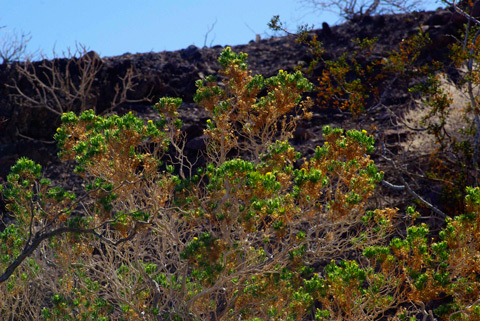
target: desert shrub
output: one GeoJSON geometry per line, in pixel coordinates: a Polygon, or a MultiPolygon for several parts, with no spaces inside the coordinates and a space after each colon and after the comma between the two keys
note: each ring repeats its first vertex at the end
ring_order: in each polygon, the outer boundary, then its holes
{"type": "MultiPolygon", "coordinates": [[[[404,184],[397,187],[408,191],[412,197],[441,216],[454,215],[463,210],[466,186],[478,186],[479,133],[480,119],[478,115],[478,49],[479,23],[477,19],[469,15],[474,4],[464,2],[462,8],[454,6],[455,10],[466,18],[467,23],[463,32],[450,47],[450,65],[455,66],[458,76],[454,83],[446,71],[448,67],[437,61],[426,61],[419,59],[431,42],[428,33],[420,32],[404,40],[385,57],[374,58],[376,39],[354,40],[354,50],[334,59],[324,59],[324,49],[322,43],[318,41],[316,35],[309,32],[308,26],[304,26],[299,29],[297,41],[305,45],[314,58],[304,71],[320,73],[316,80],[317,103],[320,108],[333,108],[349,111],[354,118],[363,114],[368,114],[381,108],[389,115],[393,124],[404,127],[403,132],[409,132],[410,136],[402,146],[406,150],[400,155],[389,154],[384,145],[384,155],[396,171],[411,156],[425,160],[429,167],[414,173],[406,170],[399,171],[399,180],[404,184]],[[405,94],[411,99],[413,108],[402,116],[384,103],[391,91],[405,88],[405,94]],[[414,192],[407,181],[414,180],[413,184],[428,182],[436,185],[441,190],[438,203],[433,205],[414,192]]],[[[286,31],[277,15],[270,21],[270,28],[286,31]]]]}
{"type": "Polygon", "coordinates": [[[303,4],[307,8],[309,8],[316,12],[331,11],[337,14],[344,19],[351,20],[359,19],[365,16],[370,16],[379,14],[394,13],[401,13],[410,12],[417,9],[421,6],[421,2],[417,0],[364,0],[360,1],[352,0],[337,0],[333,1],[317,0],[300,0],[299,2],[303,4]]]}
{"type": "MultiPolygon", "coordinates": [[[[385,99],[393,89],[400,86],[407,87],[407,83],[414,79],[432,74],[440,68],[439,64],[435,62],[421,65],[418,59],[424,48],[431,42],[428,34],[421,32],[401,41],[396,49],[391,50],[386,57],[375,55],[378,38],[354,39],[351,44],[352,48],[339,56],[328,59],[324,58],[325,50],[322,42],[318,40],[317,35],[311,33],[311,26],[300,26],[296,34],[298,43],[304,45],[306,49],[311,55],[312,59],[308,66],[301,66],[297,68],[307,74],[316,76],[315,89],[317,96],[316,104],[321,108],[332,108],[351,113],[353,117],[376,110],[380,107],[384,107],[385,99]]],[[[284,26],[279,16],[274,16],[269,23],[269,27],[273,30],[285,32],[291,34],[284,26]]]]}
{"type": "Polygon", "coordinates": [[[428,134],[429,139],[418,152],[425,152],[424,148],[430,146],[430,166],[428,174],[429,178],[442,182],[442,200],[447,211],[453,213],[461,211],[464,206],[465,191],[467,186],[478,186],[479,178],[478,174],[480,119],[478,115],[479,103],[478,97],[479,91],[478,63],[479,59],[478,37],[480,22],[455,6],[458,11],[470,19],[457,39],[450,47],[450,53],[449,57],[451,65],[455,67],[458,74],[454,82],[446,72],[439,71],[429,74],[425,81],[417,83],[410,91],[421,94],[420,112],[416,112],[423,117],[417,120],[413,126],[423,128],[423,135],[428,134]]]}
{"type": "MultiPolygon", "coordinates": [[[[196,101],[210,112],[211,118],[206,125],[207,149],[205,167],[194,168],[183,156],[182,123],[178,116],[181,99],[163,98],[154,106],[160,116],[158,121],[143,121],[133,114],[101,116],[90,110],[77,115],[72,112],[62,114],[62,124],[55,135],[62,160],[76,162],[74,173],[82,178],[84,190],[73,193],[42,178],[41,167],[30,160],[21,158],[13,168],[0,192],[6,202],[5,227],[0,234],[0,310],[5,319],[82,320],[239,320],[381,320],[413,320],[417,317],[471,320],[478,318],[478,221],[480,189],[467,188],[465,214],[447,219],[446,226],[437,236],[424,224],[410,225],[403,238],[394,223],[402,214],[396,209],[375,209],[369,200],[383,176],[368,155],[374,148],[374,138],[363,131],[323,127],[324,144],[317,147],[310,158],[302,157],[288,142],[297,120],[309,116],[310,101],[301,103],[302,95],[313,88],[299,71],[292,74],[282,71],[268,79],[251,75],[247,67],[245,54],[237,54],[226,48],[219,57],[223,86],[212,75],[197,83],[196,101]]],[[[412,221],[420,215],[410,207],[403,219],[412,221]]]]}
{"type": "Polygon", "coordinates": [[[24,60],[28,57],[35,55],[33,54],[29,54],[27,48],[31,38],[30,34],[22,32],[23,33],[18,33],[13,30],[8,31],[3,25],[0,29],[0,35],[0,57],[2,65],[9,64],[15,61],[24,60]]]}
{"type": "Polygon", "coordinates": [[[207,124],[207,166],[194,170],[182,159],[181,122],[178,118],[179,99],[163,98],[155,106],[161,116],[159,121],[143,121],[132,115],[102,117],[89,110],[79,114],[65,113],[56,135],[62,159],[76,162],[75,173],[84,179],[84,190],[76,195],[42,178],[40,166],[27,159],[19,159],[2,190],[10,218],[0,236],[1,259],[0,308],[6,319],[24,318],[52,320],[143,319],[195,320],[200,319],[301,319],[376,318],[397,305],[401,298],[395,294],[396,281],[363,264],[361,254],[366,248],[383,245],[394,232],[395,209],[370,209],[369,199],[382,176],[367,154],[373,151],[373,138],[364,131],[324,128],[325,144],[300,166],[296,162],[301,157],[288,142],[298,117],[308,117],[309,103],[300,104],[301,95],[313,87],[299,72],[291,74],[283,71],[268,79],[250,75],[243,54],[235,54],[228,47],[219,57],[225,86],[221,87],[212,76],[198,82],[196,100],[210,112],[212,118],[207,124]],[[176,159],[165,158],[168,148],[172,148],[176,159]],[[258,97],[262,88],[266,88],[266,95],[258,97]]]}
{"type": "Polygon", "coordinates": [[[111,106],[97,106],[98,93],[95,92],[95,86],[98,82],[98,75],[103,65],[102,59],[94,51],[88,51],[86,46],[77,43],[75,48],[63,54],[63,57],[57,57],[54,51],[54,59],[49,60],[45,58],[40,61],[32,62],[29,58],[14,65],[19,77],[7,86],[13,89],[12,98],[17,105],[27,108],[39,108],[44,109],[60,117],[63,113],[71,111],[81,112],[91,108],[103,107],[102,111],[108,114],[123,103],[134,101],[128,99],[128,93],[135,88],[138,75],[132,66],[123,75],[119,75],[113,88],[114,94],[109,102],[111,106]]]}
{"type": "MultiPolygon", "coordinates": [[[[393,238],[388,246],[367,248],[364,252],[365,256],[370,259],[372,264],[380,268],[383,273],[388,273],[395,276],[406,290],[405,294],[408,299],[424,307],[428,305],[434,307],[434,314],[444,320],[477,320],[480,316],[479,294],[478,259],[480,248],[478,233],[479,221],[480,188],[467,187],[466,192],[464,214],[446,220],[446,226],[435,237],[426,224],[413,225],[407,229],[407,236],[403,238],[393,238]]],[[[415,214],[414,210],[410,208],[411,214],[415,214]]],[[[424,315],[429,316],[425,310],[424,315]]]]}

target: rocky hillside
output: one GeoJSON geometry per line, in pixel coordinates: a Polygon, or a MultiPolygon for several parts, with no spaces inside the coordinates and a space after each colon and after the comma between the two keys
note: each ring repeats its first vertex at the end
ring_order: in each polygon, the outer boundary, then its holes
{"type": "MultiPolygon", "coordinates": [[[[215,74],[219,68],[217,59],[223,47],[201,48],[191,46],[182,50],[171,52],[132,54],[127,53],[120,56],[99,58],[99,70],[92,85],[93,101],[98,112],[106,111],[114,94],[119,75],[124,75],[130,67],[136,73],[133,90],[127,92],[129,101],[116,108],[115,112],[122,113],[131,110],[146,117],[156,117],[151,105],[160,97],[166,96],[181,97],[184,102],[181,112],[187,139],[186,148],[188,154],[195,155],[205,147],[202,139],[204,122],[209,116],[193,102],[196,80],[210,74],[215,74]]],[[[336,26],[323,25],[323,28],[310,32],[309,37],[317,36],[319,41],[323,42],[325,50],[324,59],[334,59],[354,48],[353,40],[357,38],[379,38],[373,52],[358,59],[365,64],[380,57],[388,57],[389,53],[397,49],[401,41],[421,31],[429,34],[432,41],[421,53],[419,64],[435,59],[443,62],[450,74],[455,77],[455,71],[448,69],[450,63],[445,57],[457,31],[464,21],[462,17],[449,10],[438,10],[434,12],[421,12],[405,14],[368,17],[336,26]]],[[[16,83],[22,92],[32,92],[31,86],[17,71],[22,62],[0,66],[0,144],[0,182],[4,179],[11,165],[21,156],[29,157],[47,168],[47,174],[55,178],[59,162],[56,157],[56,148],[51,138],[59,124],[59,116],[43,108],[29,108],[19,105],[15,99],[19,89],[14,88],[16,83]]],[[[315,104],[312,121],[300,124],[295,133],[294,142],[297,148],[308,154],[321,139],[321,127],[327,124],[349,128],[366,128],[378,137],[383,137],[391,150],[397,153],[401,152],[400,142],[407,140],[407,134],[394,118],[405,113],[413,104],[413,97],[408,92],[409,83],[398,82],[395,87],[384,94],[381,107],[354,118],[347,112],[315,104]]],[[[253,73],[260,73],[266,77],[274,75],[279,69],[292,70],[299,65],[308,65],[313,58],[305,45],[296,43],[294,34],[282,37],[274,37],[232,47],[234,51],[248,53],[248,63],[253,73]]],[[[325,66],[321,62],[309,77],[314,82],[325,66]]],[[[97,56],[93,51],[88,56],[97,56]]],[[[42,62],[32,64],[38,67],[42,62]]]]}
{"type": "Polygon", "coordinates": [[[0,65],[0,264],[6,267],[0,277],[0,314],[10,313],[10,319],[38,319],[38,310],[47,320],[90,318],[144,320],[236,320],[254,317],[279,320],[480,320],[479,238],[480,188],[480,111],[479,32],[461,33],[467,18],[451,10],[438,11],[362,17],[350,22],[303,33],[300,42],[296,35],[261,39],[231,48],[199,48],[192,46],[180,51],[103,57],[93,51],[69,58],[0,65]],[[91,108],[100,115],[115,113],[126,117],[96,117],[91,111],[78,118],[70,112],[59,129],[60,117],[67,111],[79,112],[91,108]],[[21,159],[3,185],[10,166],[23,155],[42,165],[48,180],[34,181],[41,170],[30,160],[21,159]],[[56,133],[68,161],[60,162],[52,136],[56,133]],[[252,73],[274,78],[251,77],[244,68],[245,55],[235,55],[231,51],[248,53],[247,62],[252,73]],[[290,117],[304,94],[299,118],[290,117]],[[300,75],[286,72],[301,69],[316,88],[300,75]],[[159,100],[164,95],[183,98],[159,100]],[[342,132],[331,127],[357,130],[342,132]]]}

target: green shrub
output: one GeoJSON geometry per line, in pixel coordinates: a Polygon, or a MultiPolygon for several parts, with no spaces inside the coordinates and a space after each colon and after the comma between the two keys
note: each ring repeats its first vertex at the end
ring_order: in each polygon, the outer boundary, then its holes
{"type": "MultiPolygon", "coordinates": [[[[75,172],[84,179],[85,191],[77,196],[41,178],[41,168],[28,159],[19,160],[2,191],[15,220],[1,233],[2,269],[4,273],[2,310],[5,315],[28,315],[36,306],[44,319],[147,318],[209,319],[212,313],[221,318],[302,318],[309,314],[318,295],[312,291],[313,266],[335,259],[346,259],[346,254],[375,245],[392,233],[394,210],[376,211],[365,217],[368,199],[382,177],[366,154],[372,150],[373,139],[364,132],[325,128],[325,145],[317,148],[315,155],[298,168],[293,165],[300,156],[287,141],[300,117],[308,117],[311,103],[300,103],[301,95],[313,87],[299,72],[291,74],[283,71],[268,79],[251,75],[247,68],[245,54],[235,54],[228,47],[219,58],[226,87],[220,87],[212,76],[198,82],[196,101],[212,114],[205,131],[208,138],[208,165],[196,173],[182,161],[181,123],[178,119],[179,99],[163,98],[155,107],[161,114],[161,120],[144,122],[132,115],[101,117],[88,110],[81,114],[65,113],[56,135],[62,159],[76,161],[75,172]],[[38,282],[43,307],[27,296],[32,280],[38,282]],[[172,146],[178,159],[170,162],[164,155],[172,146]],[[20,294],[25,298],[22,304],[10,305],[20,294]],[[354,244],[345,238],[345,234],[358,237],[354,244]],[[265,96],[257,97],[264,86],[268,90],[265,96]],[[12,274],[7,268],[16,266],[12,274]]],[[[364,273],[353,261],[346,261],[336,268],[335,262],[328,265],[338,273],[355,267],[364,273]]],[[[330,313],[340,313],[341,305],[330,313]]]]}
{"type": "MultiPolygon", "coordinates": [[[[205,131],[207,138],[207,165],[196,170],[187,161],[182,149],[181,121],[177,118],[181,100],[163,97],[155,107],[161,115],[160,120],[144,122],[132,114],[102,117],[89,110],[81,114],[65,113],[56,135],[62,159],[76,162],[75,172],[84,180],[84,190],[76,195],[42,178],[40,166],[24,158],[17,162],[1,191],[13,220],[0,234],[0,310],[5,319],[84,320],[211,320],[215,319],[286,320],[366,320],[415,318],[430,301],[451,298],[451,303],[437,306],[436,314],[453,318],[475,318],[478,313],[478,218],[480,189],[468,188],[466,213],[448,221],[438,240],[431,241],[428,225],[409,226],[406,238],[395,237],[396,209],[373,209],[369,200],[383,177],[367,154],[373,151],[374,139],[363,131],[323,127],[325,143],[299,165],[296,161],[302,157],[288,142],[298,120],[309,115],[310,102],[301,103],[301,96],[313,88],[300,72],[292,74],[283,71],[268,79],[251,75],[246,64],[246,55],[233,53],[228,47],[219,57],[225,86],[220,86],[212,75],[199,82],[195,100],[212,114],[205,131]],[[258,97],[264,87],[267,94],[258,97]]],[[[410,207],[407,214],[415,218],[418,214],[410,207]]]]}

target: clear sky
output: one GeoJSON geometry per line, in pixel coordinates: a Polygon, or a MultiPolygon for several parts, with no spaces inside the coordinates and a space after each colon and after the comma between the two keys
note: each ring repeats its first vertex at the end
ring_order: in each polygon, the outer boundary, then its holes
{"type": "MultiPolygon", "coordinates": [[[[8,33],[30,33],[31,39],[28,45],[30,51],[39,50],[50,57],[53,47],[58,54],[79,42],[96,51],[102,56],[120,55],[126,52],[131,53],[183,49],[193,44],[199,47],[214,45],[229,45],[244,44],[255,38],[256,33],[264,38],[274,34],[268,29],[267,24],[273,15],[279,15],[290,30],[295,31],[298,25],[306,23],[320,27],[323,20],[332,25],[340,21],[338,16],[332,13],[314,13],[297,0],[118,0],[0,0],[0,26],[7,26],[0,30],[0,40],[8,33]],[[213,25],[206,41],[205,36],[213,25]]],[[[434,9],[439,5],[433,0],[423,1],[427,9],[434,9]]]]}

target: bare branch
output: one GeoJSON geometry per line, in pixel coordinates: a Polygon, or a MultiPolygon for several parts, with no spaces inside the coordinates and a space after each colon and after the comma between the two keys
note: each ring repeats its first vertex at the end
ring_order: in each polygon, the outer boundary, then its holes
{"type": "Polygon", "coordinates": [[[305,7],[320,12],[327,10],[338,14],[343,18],[349,20],[353,20],[360,17],[386,13],[390,13],[409,12],[418,8],[422,5],[419,0],[340,0],[329,1],[321,0],[299,0],[305,7]]]}
{"type": "Polygon", "coordinates": [[[45,59],[39,63],[33,63],[28,61],[23,64],[16,65],[21,78],[26,80],[30,85],[32,89],[25,89],[15,82],[13,86],[8,86],[15,89],[17,93],[14,98],[19,105],[30,108],[44,108],[55,114],[59,115],[72,110],[76,110],[83,111],[89,108],[95,108],[92,87],[97,74],[100,70],[103,63],[99,56],[93,52],[87,52],[87,48],[81,44],[77,44],[73,53],[69,49],[69,54],[66,58],[49,60],[45,59]]]}
{"type": "MultiPolygon", "coordinates": [[[[213,31],[214,28],[218,20],[216,18],[215,21],[211,26],[207,26],[208,28],[208,29],[205,35],[204,40],[203,48],[207,47],[206,46],[207,41],[208,37],[208,35],[209,35],[211,31],[213,31]]],[[[215,38],[215,37],[211,40],[210,45],[211,46],[215,38]]]]}
{"type": "MultiPolygon", "coordinates": [[[[27,46],[31,39],[30,33],[23,33],[23,32],[19,34],[14,31],[10,32],[4,32],[4,35],[0,39],[0,58],[3,64],[8,64],[14,61],[22,60],[26,60],[28,56],[27,51],[27,46]]],[[[4,28],[6,26],[0,27],[0,29],[4,28]]]]}
{"type": "Polygon", "coordinates": [[[128,92],[133,91],[137,85],[136,81],[135,81],[139,74],[135,71],[133,66],[126,71],[125,76],[118,76],[120,83],[115,84],[114,90],[115,94],[112,100],[111,99],[111,104],[109,108],[101,113],[105,115],[110,113],[121,105],[125,103],[135,103],[145,101],[150,101],[150,98],[147,96],[146,98],[137,100],[129,99],[128,96],[128,92]]]}
{"type": "Polygon", "coordinates": [[[456,1],[451,1],[443,0],[445,3],[453,7],[455,11],[464,17],[471,21],[480,26],[480,21],[457,6],[456,1]]]}
{"type": "MultiPolygon", "coordinates": [[[[443,218],[446,218],[447,216],[445,213],[427,201],[415,192],[405,180],[401,174],[400,173],[399,177],[403,184],[404,185],[394,185],[386,181],[382,181],[382,184],[390,188],[397,190],[407,190],[408,193],[412,196],[430,209],[438,215],[443,218]]],[[[389,162],[393,167],[395,171],[395,172],[399,172],[399,170],[393,160],[383,155],[382,154],[382,158],[383,158],[389,162]]]]}
{"type": "Polygon", "coordinates": [[[84,230],[68,227],[62,227],[47,233],[41,234],[36,234],[29,245],[27,244],[21,254],[7,267],[2,275],[0,275],[0,283],[5,282],[14,272],[17,267],[28,257],[35,251],[44,240],[52,238],[52,237],[70,232],[73,233],[94,233],[94,230],[84,230]]]}

